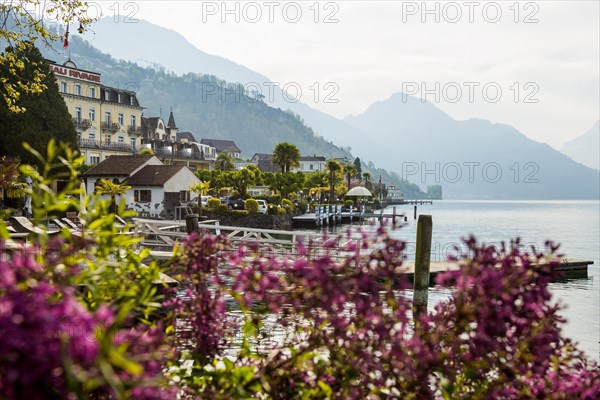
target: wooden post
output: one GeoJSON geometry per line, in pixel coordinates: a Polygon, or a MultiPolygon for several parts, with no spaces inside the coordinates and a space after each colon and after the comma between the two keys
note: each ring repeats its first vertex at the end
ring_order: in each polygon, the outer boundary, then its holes
{"type": "Polygon", "coordinates": [[[423,312],[427,312],[428,290],[429,286],[430,266],[432,231],[432,219],[431,215],[420,215],[417,224],[416,248],[413,293],[413,304],[415,317],[423,312]]]}
{"type": "Polygon", "coordinates": [[[417,219],[417,207],[415,204],[414,209],[414,219],[417,219]]]}
{"type": "Polygon", "coordinates": [[[199,231],[198,222],[199,222],[199,218],[198,214],[189,214],[185,216],[186,226],[186,230],[188,234],[199,231]]]}

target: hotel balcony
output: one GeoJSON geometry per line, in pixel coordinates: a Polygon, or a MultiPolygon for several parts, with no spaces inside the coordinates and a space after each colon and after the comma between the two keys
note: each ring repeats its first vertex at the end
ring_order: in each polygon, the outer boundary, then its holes
{"type": "Polygon", "coordinates": [[[117,123],[107,122],[105,121],[101,123],[101,130],[115,132],[119,130],[121,126],[117,123]]]}
{"type": "Polygon", "coordinates": [[[188,149],[172,151],[170,148],[160,148],[156,149],[153,149],[155,155],[160,158],[173,159],[197,160],[210,162],[215,160],[215,158],[209,156],[205,157],[200,153],[193,153],[188,149]]]}
{"type": "Polygon", "coordinates": [[[86,139],[79,139],[79,148],[96,149],[101,149],[108,150],[121,151],[135,154],[137,152],[137,148],[126,143],[118,143],[112,142],[108,143],[103,141],[99,141],[86,139]]]}
{"type": "Polygon", "coordinates": [[[143,133],[142,132],[141,126],[139,126],[129,125],[127,129],[128,134],[131,135],[135,135],[139,136],[143,133]]]}
{"type": "Polygon", "coordinates": [[[73,118],[73,121],[76,127],[77,128],[84,129],[84,130],[89,128],[93,125],[92,124],[91,120],[87,119],[75,118],[73,118]]]}

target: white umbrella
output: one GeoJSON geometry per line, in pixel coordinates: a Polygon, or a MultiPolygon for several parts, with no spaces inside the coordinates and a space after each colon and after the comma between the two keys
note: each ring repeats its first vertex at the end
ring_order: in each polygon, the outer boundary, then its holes
{"type": "Polygon", "coordinates": [[[370,191],[364,187],[360,186],[358,186],[349,190],[346,194],[346,196],[353,196],[372,197],[372,195],[370,191]]]}

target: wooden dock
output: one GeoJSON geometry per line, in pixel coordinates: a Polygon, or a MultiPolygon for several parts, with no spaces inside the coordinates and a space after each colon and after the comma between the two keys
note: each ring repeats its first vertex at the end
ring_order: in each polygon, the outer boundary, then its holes
{"type": "MultiPolygon", "coordinates": [[[[296,250],[296,246],[299,240],[306,244],[309,239],[313,242],[309,253],[314,257],[326,253],[322,234],[293,231],[284,231],[254,228],[225,226],[219,225],[217,221],[206,221],[197,225],[202,232],[213,234],[223,234],[230,240],[234,242],[252,242],[259,243],[267,252],[289,257],[299,257],[296,250]]],[[[138,226],[146,224],[154,225],[141,233],[145,236],[142,245],[152,248],[150,256],[157,260],[167,260],[173,257],[172,247],[174,242],[183,240],[186,235],[184,222],[163,221],[136,219],[138,226]]],[[[593,264],[593,261],[570,258],[559,259],[560,263],[555,270],[568,274],[576,274],[580,276],[587,276],[588,266],[593,264]]],[[[430,276],[434,277],[439,273],[459,269],[459,262],[453,261],[431,261],[430,266],[430,276]]],[[[413,261],[406,261],[404,267],[403,274],[412,279],[415,267],[413,261]]],[[[331,250],[334,258],[340,259],[350,254],[342,250],[347,242],[341,244],[339,248],[331,250]]],[[[357,235],[348,240],[358,242],[362,238],[357,235]]]]}

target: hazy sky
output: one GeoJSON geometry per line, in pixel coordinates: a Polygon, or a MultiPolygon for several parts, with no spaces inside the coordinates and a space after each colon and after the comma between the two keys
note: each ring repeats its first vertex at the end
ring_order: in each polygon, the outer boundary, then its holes
{"type": "MultiPolygon", "coordinates": [[[[370,105],[401,90],[425,98],[456,119],[481,118],[512,125],[531,138],[557,147],[592,127],[600,113],[600,10],[598,1],[458,1],[454,2],[420,1],[310,1],[169,1],[103,2],[104,16],[116,13],[142,19],[178,32],[203,51],[227,58],[263,74],[282,85],[288,84],[292,94],[299,88],[302,101],[337,117],[362,113],[370,105]]],[[[167,57],[169,49],[156,49],[167,57]]]]}

